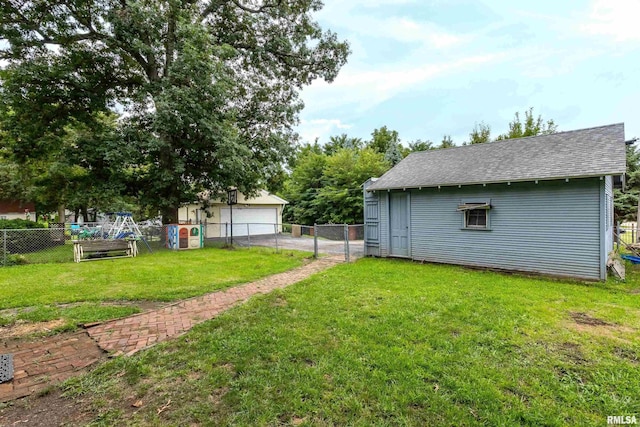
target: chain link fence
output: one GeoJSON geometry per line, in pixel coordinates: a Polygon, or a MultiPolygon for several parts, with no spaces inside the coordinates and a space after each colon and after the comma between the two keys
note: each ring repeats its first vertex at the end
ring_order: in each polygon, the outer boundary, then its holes
{"type": "MultiPolygon", "coordinates": [[[[256,223],[204,223],[205,246],[225,246],[234,245],[244,247],[260,246],[274,248],[277,252],[283,249],[313,252],[315,257],[323,255],[343,255],[347,261],[364,256],[364,225],[328,224],[309,226],[292,224],[256,223]]],[[[70,224],[50,224],[49,228],[9,230],[0,230],[0,267],[27,264],[73,262],[73,240],[101,240],[113,238],[109,229],[109,224],[101,223],[70,224]]],[[[138,224],[141,238],[137,245],[141,254],[166,250],[167,226],[138,224]]]]}
{"type": "Polygon", "coordinates": [[[315,257],[323,255],[343,255],[347,261],[364,256],[364,225],[328,224],[310,226],[294,224],[256,223],[207,223],[206,228],[206,235],[208,240],[218,240],[227,245],[233,245],[245,247],[258,246],[275,248],[277,252],[282,249],[297,250],[313,252],[315,257]]]}
{"type": "MultiPolygon", "coordinates": [[[[50,228],[30,229],[6,229],[0,230],[0,267],[16,265],[48,263],[56,263],[73,262],[73,240],[102,240],[110,238],[108,232],[100,223],[86,223],[84,224],[68,224],[64,225],[50,224],[50,228]]],[[[139,226],[142,238],[138,248],[141,254],[165,249],[166,235],[166,226],[139,226]]]]}

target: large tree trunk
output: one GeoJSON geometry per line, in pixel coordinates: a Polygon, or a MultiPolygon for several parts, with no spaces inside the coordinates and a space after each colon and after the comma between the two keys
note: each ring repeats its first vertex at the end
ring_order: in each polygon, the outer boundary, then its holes
{"type": "Polygon", "coordinates": [[[58,222],[59,222],[63,224],[66,222],[65,217],[65,213],[66,209],[63,203],[58,206],[58,218],[59,216],[58,222]]]}
{"type": "Polygon", "coordinates": [[[177,224],[178,222],[178,207],[166,207],[168,208],[164,208],[161,210],[162,220],[163,224],[177,224]]]}
{"type": "Polygon", "coordinates": [[[83,218],[83,222],[87,222],[91,221],[89,219],[88,211],[86,206],[83,206],[81,209],[81,214],[83,218]]]}

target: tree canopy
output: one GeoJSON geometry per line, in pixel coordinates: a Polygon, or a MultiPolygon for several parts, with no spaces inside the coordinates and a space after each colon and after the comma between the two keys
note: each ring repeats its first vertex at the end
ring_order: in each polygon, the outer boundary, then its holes
{"type": "Polygon", "coordinates": [[[371,140],[367,143],[367,147],[368,147],[379,153],[384,154],[394,147],[400,144],[400,140],[398,132],[395,130],[390,129],[386,126],[382,126],[381,128],[374,129],[371,135],[371,140]]]}
{"type": "MultiPolygon", "coordinates": [[[[302,106],[299,89],[319,78],[331,82],[347,59],[349,45],[338,40],[336,34],[321,29],[311,16],[323,6],[319,0],[276,1],[210,0],[72,0],[64,2],[7,0],[0,4],[0,39],[7,40],[0,50],[0,58],[9,62],[1,74],[2,156],[18,164],[49,168],[48,160],[62,156],[70,125],[83,124],[91,129],[100,115],[115,111],[123,115],[117,124],[118,139],[106,147],[105,158],[113,158],[117,153],[128,152],[119,167],[129,175],[125,188],[142,203],[162,210],[165,221],[174,221],[179,203],[194,200],[203,189],[221,193],[231,186],[250,194],[282,170],[280,166],[296,139],[293,129],[302,106]]],[[[84,160],[95,147],[90,143],[76,148],[77,158],[84,160]]],[[[99,179],[90,168],[90,179],[99,179]]]]}
{"type": "Polygon", "coordinates": [[[451,148],[455,146],[455,144],[452,139],[450,135],[448,135],[444,134],[441,142],[438,148],[451,148]]]}
{"type": "Polygon", "coordinates": [[[338,136],[331,136],[328,142],[323,145],[324,152],[328,155],[333,154],[339,150],[344,148],[349,149],[359,149],[363,147],[365,142],[360,138],[353,138],[344,133],[338,136]]]}
{"type": "Polygon", "coordinates": [[[522,123],[519,112],[516,112],[514,118],[509,122],[508,126],[509,130],[506,132],[497,136],[496,138],[492,138],[491,133],[491,127],[483,121],[476,122],[472,130],[469,135],[469,141],[462,145],[483,143],[500,140],[556,133],[557,127],[553,119],[544,121],[541,115],[535,118],[533,112],[533,106],[524,112],[525,119],[522,123]]]}
{"type": "Polygon", "coordinates": [[[546,121],[545,122],[540,114],[537,118],[534,118],[533,107],[531,107],[524,113],[525,117],[524,122],[521,122],[520,116],[518,112],[515,113],[515,117],[509,124],[509,131],[498,136],[495,140],[499,140],[532,136],[550,134],[557,132],[557,126],[552,118],[546,121]]]}
{"type": "Polygon", "coordinates": [[[310,225],[316,223],[361,223],[363,216],[363,198],[361,185],[372,176],[380,176],[390,168],[390,164],[384,159],[384,155],[370,148],[342,148],[330,154],[318,150],[316,145],[307,144],[300,148],[297,161],[281,195],[290,202],[284,220],[301,224],[310,225]]]}
{"type": "Polygon", "coordinates": [[[625,188],[624,191],[617,189],[614,190],[614,204],[615,216],[617,221],[626,221],[637,220],[638,203],[640,192],[640,151],[635,145],[631,144],[626,147],[626,153],[627,167],[625,188]]]}
{"type": "Polygon", "coordinates": [[[469,136],[470,140],[469,141],[470,144],[486,143],[491,141],[491,130],[489,125],[483,122],[475,123],[474,127],[469,136]]]}

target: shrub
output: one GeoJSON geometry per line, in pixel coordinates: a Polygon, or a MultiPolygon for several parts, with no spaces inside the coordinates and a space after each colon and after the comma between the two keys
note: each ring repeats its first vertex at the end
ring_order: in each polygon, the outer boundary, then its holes
{"type": "Polygon", "coordinates": [[[28,264],[28,260],[24,255],[16,254],[12,254],[7,251],[6,258],[2,248],[0,248],[0,266],[4,266],[23,265],[28,264]]]}
{"type": "Polygon", "coordinates": [[[13,220],[0,219],[0,230],[5,229],[27,229],[48,228],[45,224],[37,222],[30,221],[22,219],[11,219],[13,220]]]}
{"type": "MultiPolygon", "coordinates": [[[[0,220],[0,230],[0,250],[6,247],[8,254],[21,254],[39,251],[59,245],[63,245],[65,240],[63,230],[59,229],[48,229],[45,224],[19,219],[11,220],[0,220]],[[2,241],[6,236],[6,242],[2,241]]],[[[7,264],[11,265],[7,260],[7,264]]]]}

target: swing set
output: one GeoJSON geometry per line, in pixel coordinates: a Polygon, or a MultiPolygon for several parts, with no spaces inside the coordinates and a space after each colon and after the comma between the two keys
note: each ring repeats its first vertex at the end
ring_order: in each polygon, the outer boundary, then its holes
{"type": "Polygon", "coordinates": [[[133,219],[132,214],[127,212],[118,212],[116,213],[107,213],[107,219],[98,227],[82,229],[78,234],[79,239],[84,240],[96,239],[113,240],[133,239],[142,241],[151,253],[153,252],[149,244],[137,224],[133,219]],[[115,220],[111,220],[115,214],[115,220]]]}

